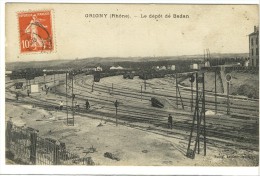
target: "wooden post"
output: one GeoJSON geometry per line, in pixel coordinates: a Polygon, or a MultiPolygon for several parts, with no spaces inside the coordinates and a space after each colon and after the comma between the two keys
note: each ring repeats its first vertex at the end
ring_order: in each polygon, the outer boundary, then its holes
{"type": "Polygon", "coordinates": [[[141,102],[142,100],[142,84],[141,86],[141,102]]]}
{"type": "Polygon", "coordinates": [[[36,164],[36,154],[37,140],[37,133],[34,131],[30,133],[30,143],[31,141],[30,149],[30,161],[32,164],[36,164]]]}
{"type": "Polygon", "coordinates": [[[112,84],[112,95],[113,93],[113,82],[112,84]]]}
{"type": "Polygon", "coordinates": [[[118,120],[117,113],[118,109],[116,108],[118,108],[118,104],[119,104],[117,100],[116,100],[114,104],[116,109],[116,126],[118,126],[118,120]]]}
{"type": "Polygon", "coordinates": [[[55,73],[54,76],[54,90],[56,96],[56,91],[55,78],[55,73]]]}
{"type": "Polygon", "coordinates": [[[58,144],[54,143],[53,146],[54,144],[53,157],[53,164],[55,165],[59,165],[60,161],[60,159],[59,152],[60,154],[59,150],[60,146],[58,144]]]}
{"type": "Polygon", "coordinates": [[[117,106],[116,108],[116,126],[118,126],[118,122],[117,111],[117,106]]]}
{"type": "Polygon", "coordinates": [[[94,83],[93,81],[91,93],[92,92],[94,91],[94,83]]]}
{"type": "Polygon", "coordinates": [[[144,81],[144,87],[146,91],[146,78],[144,81]]]}
{"type": "Polygon", "coordinates": [[[9,120],[7,121],[6,134],[6,148],[9,149],[10,149],[11,143],[12,134],[11,136],[12,127],[12,123],[11,120],[9,120]]]}

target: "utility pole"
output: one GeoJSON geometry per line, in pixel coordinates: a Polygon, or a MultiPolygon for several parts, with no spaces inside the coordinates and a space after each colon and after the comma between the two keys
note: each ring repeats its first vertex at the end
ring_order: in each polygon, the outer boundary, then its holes
{"type": "Polygon", "coordinates": [[[191,82],[191,112],[193,109],[193,82],[191,82]]]}
{"type": "Polygon", "coordinates": [[[217,114],[217,72],[215,69],[215,114],[217,114]]]}
{"type": "Polygon", "coordinates": [[[202,105],[203,121],[203,128],[204,144],[204,156],[206,156],[206,125],[205,110],[205,77],[204,73],[202,73],[203,85],[203,94],[202,105]]]}
{"type": "Polygon", "coordinates": [[[68,98],[67,85],[67,71],[66,74],[66,105],[67,119],[67,126],[69,122],[68,121],[68,98]]]}
{"type": "Polygon", "coordinates": [[[73,127],[74,125],[74,99],[73,86],[73,79],[74,73],[72,73],[72,109],[73,123],[73,127]]]}
{"type": "MultiPolygon", "coordinates": [[[[200,127],[199,129],[200,121],[200,116],[198,111],[197,114],[197,138],[198,152],[199,155],[200,151],[200,140],[199,142],[200,138],[200,127]]],[[[199,93],[198,82],[196,85],[197,96],[199,93]]],[[[198,97],[196,103],[197,109],[199,109],[199,104],[198,97]]],[[[196,81],[198,81],[199,77],[197,72],[196,75],[196,81]]],[[[196,150],[195,151],[196,153],[196,150]]]]}
{"type": "Polygon", "coordinates": [[[176,82],[176,100],[177,110],[178,108],[178,84],[177,77],[177,73],[175,74],[176,82]]]}

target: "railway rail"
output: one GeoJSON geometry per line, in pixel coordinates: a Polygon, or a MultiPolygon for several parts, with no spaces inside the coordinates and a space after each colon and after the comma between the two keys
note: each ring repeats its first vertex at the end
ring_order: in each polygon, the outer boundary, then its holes
{"type": "MultiPolygon", "coordinates": [[[[140,107],[137,105],[130,104],[124,103],[126,104],[120,104],[118,118],[120,124],[126,125],[143,130],[147,130],[148,127],[151,132],[157,133],[171,137],[177,137],[187,142],[189,132],[191,128],[192,116],[192,112],[185,112],[181,110],[171,111],[167,111],[150,107],[140,107]],[[174,113],[174,129],[172,130],[167,129],[167,116],[169,112],[174,113]]],[[[241,148],[245,148],[254,150],[258,150],[258,137],[259,133],[257,129],[258,125],[258,118],[239,118],[244,116],[239,114],[236,116],[214,117],[207,118],[207,127],[208,142],[215,145],[223,145],[230,146],[230,148],[236,147],[241,148]]],[[[104,116],[110,121],[115,121],[115,108],[113,105],[112,96],[108,95],[103,96],[92,94],[90,90],[86,91],[86,89],[90,86],[84,87],[84,82],[79,77],[75,82],[74,92],[81,96],[77,96],[78,101],[84,101],[79,105],[84,106],[84,102],[87,98],[93,103],[102,106],[100,108],[88,110],[81,108],[75,111],[75,115],[81,115],[93,118],[103,119],[104,116]]],[[[28,98],[25,98],[21,101],[16,101],[12,99],[5,98],[7,102],[29,104],[33,104],[37,107],[51,109],[57,105],[57,102],[36,97],[32,97],[28,98]]],[[[57,94],[64,100],[66,96],[63,84],[57,90],[57,94]]],[[[15,93],[10,90],[12,84],[11,82],[6,85],[6,92],[15,93]]],[[[121,94],[113,92],[118,98],[125,99],[121,94]]],[[[108,93],[106,89],[101,87],[99,90],[103,93],[108,93]]],[[[69,110],[71,111],[73,107],[68,106],[69,110]]],[[[149,100],[148,95],[144,101],[149,100]]],[[[71,96],[67,97],[71,99],[71,96]]],[[[140,96],[138,96],[139,100],[140,96]]]]}

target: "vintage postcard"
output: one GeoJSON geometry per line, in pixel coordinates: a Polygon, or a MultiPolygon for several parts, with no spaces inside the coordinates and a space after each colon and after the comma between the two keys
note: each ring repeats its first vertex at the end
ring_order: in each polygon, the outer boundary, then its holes
{"type": "Polygon", "coordinates": [[[248,167],[257,169],[259,164],[259,4],[92,4],[46,3],[24,3],[6,2],[5,7],[5,105],[4,127],[5,147],[1,152],[5,152],[4,165],[8,167],[22,165],[94,166],[168,166],[172,168],[177,166],[230,167],[248,167]]]}

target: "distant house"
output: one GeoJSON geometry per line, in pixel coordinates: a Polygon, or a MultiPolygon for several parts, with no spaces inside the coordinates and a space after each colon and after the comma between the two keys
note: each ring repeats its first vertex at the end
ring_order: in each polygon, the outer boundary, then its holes
{"type": "Polygon", "coordinates": [[[243,63],[243,66],[248,67],[249,65],[249,59],[247,57],[243,63]]]}
{"type": "Polygon", "coordinates": [[[175,65],[171,65],[170,70],[175,70],[176,69],[175,65]]]}
{"type": "Polygon", "coordinates": [[[161,65],[160,70],[166,70],[166,66],[162,66],[161,65]]]}
{"type": "Polygon", "coordinates": [[[112,66],[111,68],[110,66],[110,70],[120,70],[124,69],[124,68],[120,66],[114,67],[116,66],[112,66]]]}
{"type": "Polygon", "coordinates": [[[207,62],[206,60],[204,66],[206,67],[210,67],[210,63],[207,59],[207,62]]]}
{"type": "Polygon", "coordinates": [[[190,69],[197,70],[199,69],[199,65],[196,63],[194,63],[190,65],[190,69]]]}
{"type": "Polygon", "coordinates": [[[7,76],[12,74],[12,71],[7,71],[6,69],[5,74],[7,76]]]}
{"type": "Polygon", "coordinates": [[[103,70],[101,66],[97,66],[95,69],[95,71],[102,71],[103,70]]]}

